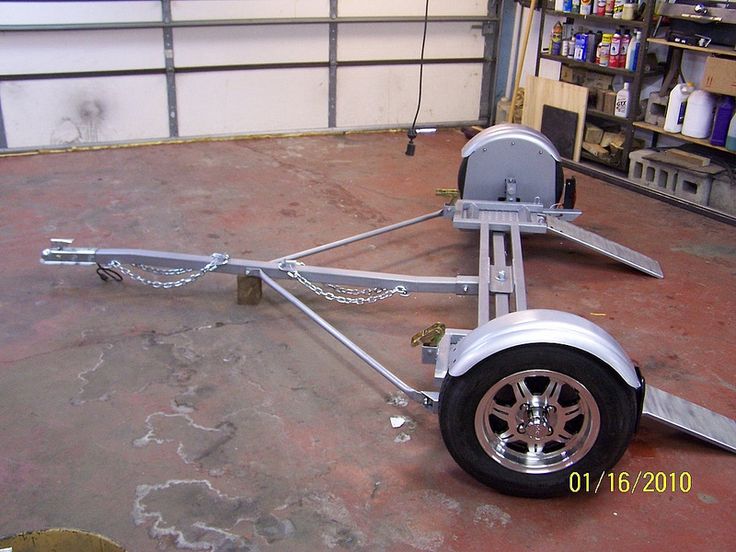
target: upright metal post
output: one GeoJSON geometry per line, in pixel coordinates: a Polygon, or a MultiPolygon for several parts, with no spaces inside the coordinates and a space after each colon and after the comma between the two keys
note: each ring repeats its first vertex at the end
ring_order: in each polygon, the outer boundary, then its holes
{"type": "Polygon", "coordinates": [[[179,136],[176,86],[174,56],[173,30],[171,26],[172,21],[171,6],[171,0],[161,0],[162,7],[163,29],[164,54],[166,77],[168,110],[169,136],[173,138],[179,136]]]}
{"type": "Polygon", "coordinates": [[[329,23],[329,65],[328,88],[328,128],[335,128],[337,125],[336,121],[337,83],[337,51],[338,25],[336,21],[338,14],[338,0],[330,0],[330,19],[333,21],[329,23]]]}
{"type": "MultiPolygon", "coordinates": [[[[484,48],[481,87],[479,119],[486,120],[489,126],[493,123],[495,112],[495,91],[497,78],[497,71],[496,46],[500,36],[502,21],[502,17],[494,21],[487,21],[482,24],[482,34],[484,38],[484,48]]],[[[498,14],[498,4],[502,0],[488,0],[487,16],[493,16],[498,14]]]]}

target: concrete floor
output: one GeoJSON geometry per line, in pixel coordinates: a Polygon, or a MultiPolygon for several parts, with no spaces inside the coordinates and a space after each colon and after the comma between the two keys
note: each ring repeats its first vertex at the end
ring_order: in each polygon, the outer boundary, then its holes
{"type": "MultiPolygon", "coordinates": [[[[420,137],[416,157],[406,158],[402,134],[373,134],[233,141],[0,158],[0,240],[4,258],[0,285],[0,536],[61,525],[94,531],[112,538],[129,550],[379,550],[466,551],[498,549],[646,549],[667,545],[679,550],[731,549],[736,516],[736,456],[658,426],[645,423],[614,472],[688,472],[693,480],[690,492],[600,492],[542,501],[506,497],[480,485],[458,468],[443,446],[435,416],[413,403],[407,405],[390,386],[271,291],[257,307],[236,306],[234,277],[212,274],[193,286],[167,291],[100,281],[92,268],[42,267],[37,260],[49,237],[76,237],[78,245],[144,248],[267,259],[440,208],[433,189],[454,186],[463,136],[456,131],[420,137]],[[389,418],[397,414],[411,419],[403,428],[392,429],[389,418]]],[[[736,229],[631,192],[579,176],[578,205],[585,213],[576,223],[660,260],[666,279],[653,279],[551,236],[525,237],[525,265],[531,306],[565,310],[589,318],[614,335],[639,364],[650,383],[733,417],[736,410],[736,287],[736,229]]],[[[439,319],[454,328],[475,326],[475,304],[471,298],[414,295],[364,307],[332,305],[289,283],[300,297],[416,387],[431,388],[432,370],[407,343],[411,334],[439,319]]],[[[477,238],[438,220],[315,258],[313,262],[375,270],[438,275],[475,274],[477,238]]]]}

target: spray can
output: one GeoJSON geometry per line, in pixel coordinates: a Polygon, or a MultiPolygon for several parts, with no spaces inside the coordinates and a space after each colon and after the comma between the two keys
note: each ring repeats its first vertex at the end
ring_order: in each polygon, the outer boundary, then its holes
{"type": "Polygon", "coordinates": [[[551,38],[550,53],[553,55],[560,55],[561,50],[562,36],[562,24],[558,21],[554,26],[551,34],[551,38]]]}
{"type": "Polygon", "coordinates": [[[596,0],[595,11],[595,15],[601,17],[605,16],[605,14],[606,0],[596,0]]]}
{"type": "Polygon", "coordinates": [[[563,6],[562,11],[566,13],[570,13],[572,10],[572,0],[563,0],[563,6]]]}
{"type": "Polygon", "coordinates": [[[668,132],[677,133],[681,132],[687,104],[688,97],[694,90],[694,85],[688,82],[674,87],[670,93],[665,118],[664,130],[668,132]]]}
{"type": "Polygon", "coordinates": [[[612,17],[614,11],[615,1],[616,0],[606,0],[605,9],[605,16],[612,17]]]}
{"type": "Polygon", "coordinates": [[[576,14],[580,13],[580,10],[581,0],[572,0],[571,3],[571,12],[576,14]]]}
{"type": "Polygon", "coordinates": [[[592,12],[592,6],[593,0],[581,0],[580,5],[580,14],[586,15],[590,15],[592,12]]]}
{"type": "Polygon", "coordinates": [[[620,53],[621,39],[621,32],[617,29],[611,38],[610,48],[609,53],[609,61],[608,66],[612,68],[618,68],[619,66],[620,53]]]}

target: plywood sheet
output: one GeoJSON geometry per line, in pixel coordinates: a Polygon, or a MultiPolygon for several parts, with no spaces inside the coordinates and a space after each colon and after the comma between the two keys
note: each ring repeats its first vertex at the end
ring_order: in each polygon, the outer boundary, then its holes
{"type": "Polygon", "coordinates": [[[541,131],[544,105],[555,107],[578,114],[578,120],[575,135],[575,144],[572,161],[579,162],[583,136],[588,93],[587,88],[566,83],[538,77],[528,76],[526,82],[524,98],[524,109],[522,115],[522,124],[541,131]]]}

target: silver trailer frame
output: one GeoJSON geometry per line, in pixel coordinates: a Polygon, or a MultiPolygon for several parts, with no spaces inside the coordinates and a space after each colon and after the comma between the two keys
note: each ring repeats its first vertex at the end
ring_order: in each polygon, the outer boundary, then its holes
{"type": "Polygon", "coordinates": [[[731,452],[736,452],[736,421],[646,384],[635,365],[614,338],[592,322],[566,312],[528,308],[520,235],[527,233],[552,233],[585,246],[656,278],[664,277],[657,261],[570,223],[581,211],[558,208],[549,181],[539,183],[538,175],[560,160],[555,149],[540,133],[515,125],[498,125],[476,136],[463,150],[467,172],[463,198],[425,215],[267,261],[232,259],[222,253],[205,256],[160,251],[71,247],[73,240],[55,239],[40,257],[45,265],[96,265],[102,277],[122,274],[153,287],[179,287],[213,271],[247,277],[249,287],[265,283],[407,396],[440,414],[440,425],[447,448],[460,465],[480,481],[509,494],[546,497],[563,493],[571,470],[589,471],[593,477],[612,467],[624,451],[642,415],[678,429],[731,452]],[[350,304],[370,303],[409,293],[447,293],[478,296],[476,329],[429,328],[414,339],[422,344],[422,362],[433,364],[438,390],[417,390],[373,357],[276,281],[295,280],[324,298],[350,304]],[[435,277],[342,269],[304,264],[298,259],[441,217],[448,219],[456,229],[479,232],[478,275],[435,277]],[[532,171],[514,170],[513,158],[531,159],[532,171]],[[503,177],[490,183],[485,176],[492,165],[503,177]],[[139,272],[178,277],[174,280],[153,280],[139,272]]]}

